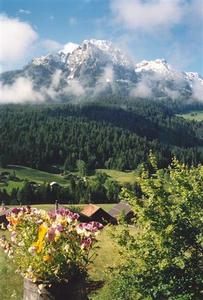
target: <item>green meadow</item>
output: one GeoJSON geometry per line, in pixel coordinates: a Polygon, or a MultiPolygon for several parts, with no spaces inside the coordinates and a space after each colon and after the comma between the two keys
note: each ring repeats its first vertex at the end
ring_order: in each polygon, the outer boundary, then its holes
{"type": "MultiPolygon", "coordinates": [[[[0,182],[0,189],[6,189],[9,194],[10,194],[13,188],[21,188],[24,184],[23,180],[33,181],[37,183],[41,184],[45,182],[48,183],[53,182],[53,181],[58,183],[63,186],[65,186],[69,184],[69,183],[68,179],[63,178],[63,176],[59,174],[56,174],[43,171],[23,166],[15,165],[17,166],[11,165],[6,168],[1,168],[0,166],[0,172],[9,172],[12,176],[15,172],[15,175],[22,181],[17,181],[9,180],[8,184],[5,184],[0,182]]],[[[96,173],[100,172],[105,173],[111,178],[121,184],[131,183],[132,185],[135,181],[135,173],[132,171],[123,171],[104,169],[98,169],[97,168],[96,173]]],[[[94,178],[95,175],[90,175],[92,176],[87,176],[90,178],[94,178]]],[[[72,173],[76,175],[78,174],[76,173],[72,173]]]]}
{"type": "Polygon", "coordinates": [[[67,184],[67,180],[64,179],[61,175],[50,173],[27,167],[23,166],[15,165],[17,166],[11,165],[6,168],[0,168],[0,172],[5,171],[7,171],[11,173],[15,172],[16,176],[21,179],[26,179],[30,181],[34,181],[38,183],[48,182],[49,183],[55,181],[62,185],[66,185],[67,184]]]}
{"type": "Polygon", "coordinates": [[[97,169],[96,172],[99,172],[106,173],[108,176],[117,181],[121,184],[129,183],[133,184],[135,181],[135,173],[132,171],[122,171],[107,169],[97,169]]]}
{"type": "Polygon", "coordinates": [[[203,111],[193,111],[183,114],[178,114],[177,116],[183,117],[183,118],[188,120],[192,120],[199,121],[197,122],[203,121],[203,111]]]}

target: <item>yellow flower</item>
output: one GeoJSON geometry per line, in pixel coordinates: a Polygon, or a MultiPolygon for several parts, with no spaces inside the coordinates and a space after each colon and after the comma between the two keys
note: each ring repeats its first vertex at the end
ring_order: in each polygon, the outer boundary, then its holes
{"type": "Polygon", "coordinates": [[[33,246],[37,248],[36,249],[37,253],[40,253],[42,250],[44,246],[44,241],[43,241],[46,234],[48,230],[48,229],[47,225],[43,223],[43,225],[42,223],[39,227],[38,234],[38,238],[37,242],[33,243],[32,247],[33,246]]]}
{"type": "Polygon", "coordinates": [[[38,241],[32,244],[32,246],[36,248],[36,252],[39,253],[43,250],[44,246],[44,241],[38,240],[38,241]]]}
{"type": "Polygon", "coordinates": [[[52,260],[52,256],[48,254],[43,256],[43,261],[46,262],[50,262],[52,260]]]}
{"type": "Polygon", "coordinates": [[[44,238],[48,230],[48,229],[47,225],[43,223],[43,225],[42,223],[39,227],[38,234],[38,240],[42,241],[44,238]]]}

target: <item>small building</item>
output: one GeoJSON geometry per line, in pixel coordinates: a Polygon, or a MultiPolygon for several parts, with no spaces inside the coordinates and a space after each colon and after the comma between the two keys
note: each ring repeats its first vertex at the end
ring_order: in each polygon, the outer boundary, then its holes
{"type": "Polygon", "coordinates": [[[60,186],[59,183],[58,183],[54,181],[49,184],[51,187],[60,186]]]}
{"type": "Polygon", "coordinates": [[[98,206],[93,204],[89,204],[84,207],[85,208],[81,211],[81,215],[89,218],[89,221],[96,221],[101,223],[104,225],[109,224],[107,223],[116,224],[116,219],[108,213],[105,210],[98,206]]]}
{"type": "Polygon", "coordinates": [[[78,220],[79,222],[83,222],[87,223],[91,221],[91,218],[87,216],[80,212],[78,212],[79,216],[78,220]]]}
{"type": "Polygon", "coordinates": [[[132,218],[134,215],[134,214],[131,207],[127,202],[121,201],[121,202],[117,204],[108,212],[109,214],[110,215],[118,221],[119,217],[122,215],[124,215],[125,220],[129,223],[130,223],[132,218]]]}

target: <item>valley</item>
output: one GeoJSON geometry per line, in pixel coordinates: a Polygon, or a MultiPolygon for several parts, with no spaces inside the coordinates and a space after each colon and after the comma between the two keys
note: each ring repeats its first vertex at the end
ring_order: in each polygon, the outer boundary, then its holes
{"type": "MultiPolygon", "coordinates": [[[[34,16],[34,11],[19,9],[8,26],[16,23],[29,34],[34,47],[26,59],[22,59],[27,46],[19,52],[20,62],[12,69],[12,47],[4,54],[9,63],[0,75],[0,201],[0,298],[4,300],[21,300],[24,288],[21,276],[29,279],[31,284],[39,289],[45,287],[44,283],[53,284],[70,283],[73,290],[80,289],[80,282],[84,280],[88,296],[78,299],[103,300],[136,300],[140,299],[199,300],[202,295],[202,227],[203,161],[203,79],[200,73],[180,70],[180,65],[161,58],[157,59],[150,53],[147,60],[134,59],[109,40],[86,39],[79,43],[65,43],[40,38],[27,23],[19,20],[20,13],[25,17],[34,16]],[[43,49],[36,58],[32,56],[40,45],[43,49]],[[20,274],[16,274],[17,264],[20,274]]],[[[154,18],[155,26],[166,28],[172,19],[171,9],[158,9],[159,18],[154,18]],[[160,12],[171,13],[168,21],[160,12]]],[[[153,5],[163,5],[161,1],[134,1],[140,11],[150,8],[150,13],[154,12],[153,5]]],[[[70,35],[81,21],[70,17],[70,35]]],[[[126,11],[130,13],[131,1],[113,1],[112,8],[118,3],[130,5],[126,11]]],[[[50,10],[45,20],[54,23],[57,19],[50,10]]],[[[90,5],[104,1],[78,1],[90,5]]],[[[127,28],[134,26],[140,21],[137,17],[127,28]]],[[[163,52],[169,57],[171,43],[163,52]]],[[[179,17],[169,27],[176,29],[179,17]]],[[[152,18],[143,18],[144,28],[152,18]]],[[[0,20],[7,23],[8,15],[2,15],[0,20]]],[[[65,299],[70,292],[65,284],[65,299]]],[[[9,46],[16,38],[16,30],[14,37],[9,40],[9,46]]],[[[177,5],[183,5],[185,1],[175,1],[177,5]]],[[[149,36],[154,30],[153,25],[148,32],[149,36]]]]}

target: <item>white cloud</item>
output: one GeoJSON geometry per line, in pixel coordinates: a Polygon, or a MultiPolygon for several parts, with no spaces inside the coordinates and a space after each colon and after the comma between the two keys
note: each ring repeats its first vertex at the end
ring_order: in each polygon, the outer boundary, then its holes
{"type": "Polygon", "coordinates": [[[97,84],[94,90],[94,95],[96,95],[100,93],[105,90],[108,85],[113,83],[114,79],[114,71],[112,66],[110,65],[109,65],[105,67],[102,74],[101,75],[98,79],[97,82],[97,84]]]}
{"type": "Polygon", "coordinates": [[[172,99],[173,100],[177,99],[181,96],[179,91],[177,90],[173,90],[166,87],[165,87],[164,91],[168,97],[172,99]]]}
{"type": "Polygon", "coordinates": [[[145,78],[139,82],[136,86],[136,87],[132,89],[130,95],[131,97],[144,98],[148,98],[152,97],[153,93],[152,94],[152,90],[149,85],[148,81],[145,78]]]}
{"type": "MultiPolygon", "coordinates": [[[[57,97],[59,94],[59,92],[57,90],[59,86],[62,76],[62,71],[60,70],[56,70],[54,74],[52,76],[50,85],[48,87],[44,87],[39,91],[42,96],[42,97],[45,101],[47,98],[57,99],[57,97]]],[[[62,93],[62,90],[61,91],[62,93]]]]}
{"type": "Polygon", "coordinates": [[[112,10],[115,15],[117,21],[129,29],[135,29],[147,31],[152,31],[161,27],[171,28],[180,22],[182,18],[184,10],[184,2],[181,0],[174,0],[170,1],[166,0],[153,0],[149,1],[137,0],[112,0],[111,6],[112,10]]]}
{"type": "Polygon", "coordinates": [[[32,82],[26,78],[20,77],[13,84],[9,85],[3,85],[0,81],[0,103],[17,103],[28,102],[39,101],[43,101],[43,96],[39,93],[35,91],[34,91],[32,82]]]}
{"type": "Polygon", "coordinates": [[[19,8],[18,13],[22,14],[26,14],[27,15],[31,14],[31,11],[30,10],[20,9],[19,8]]]}
{"type": "Polygon", "coordinates": [[[63,44],[61,44],[54,40],[50,39],[46,39],[42,41],[42,44],[43,48],[46,48],[44,49],[50,52],[57,51],[63,48],[63,44]]]}
{"type": "Polygon", "coordinates": [[[113,82],[114,78],[114,72],[112,66],[106,66],[104,69],[104,71],[101,77],[100,76],[99,82],[104,83],[106,83],[113,82]]]}
{"type": "Polygon", "coordinates": [[[5,103],[13,103],[34,102],[42,102],[49,98],[56,99],[58,94],[57,89],[59,85],[61,79],[62,71],[60,70],[56,70],[56,71],[52,76],[50,85],[47,87],[42,87],[41,89],[35,90],[32,81],[29,79],[24,77],[20,77],[15,80],[13,84],[7,85],[9,84],[5,84],[5,85],[0,82],[0,104],[5,103]]]}
{"type": "Polygon", "coordinates": [[[68,82],[68,86],[63,90],[64,93],[68,93],[73,95],[76,96],[81,96],[85,95],[85,90],[83,86],[82,86],[78,80],[73,79],[68,82]]]}
{"type": "Polygon", "coordinates": [[[57,71],[53,74],[52,79],[51,85],[54,89],[58,88],[61,78],[62,74],[62,70],[55,70],[57,71]]]}
{"type": "Polygon", "coordinates": [[[202,101],[203,101],[203,82],[201,83],[197,80],[195,80],[192,87],[193,92],[192,96],[195,100],[202,101]]]}
{"type": "Polygon", "coordinates": [[[0,14],[0,44],[1,42],[0,51],[0,62],[4,64],[9,63],[15,62],[21,59],[26,55],[33,43],[33,42],[37,40],[38,36],[32,27],[27,23],[15,18],[10,18],[5,15],[0,14]]]}

